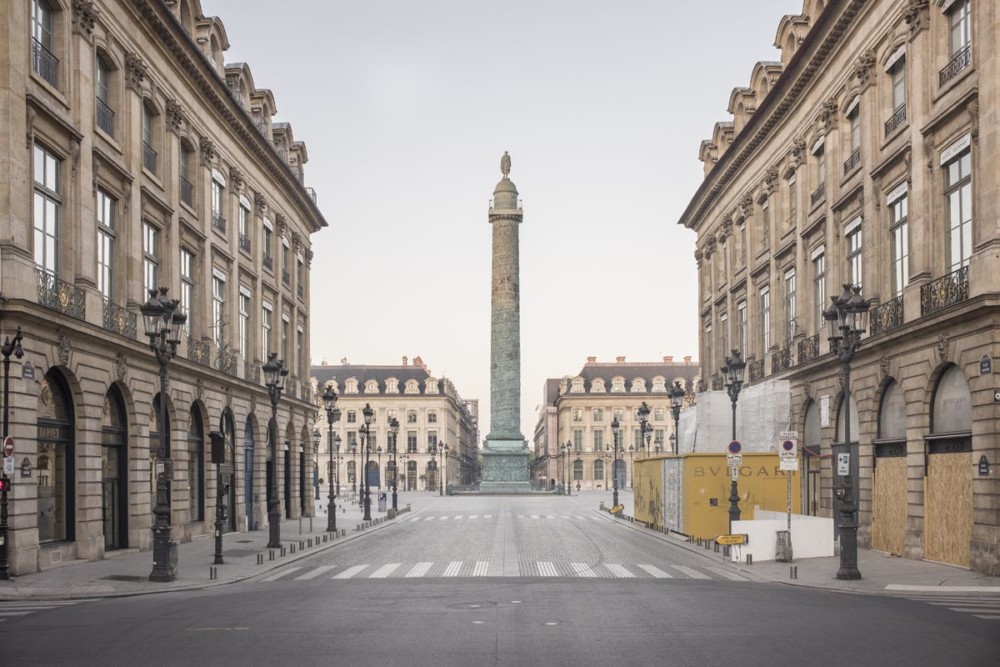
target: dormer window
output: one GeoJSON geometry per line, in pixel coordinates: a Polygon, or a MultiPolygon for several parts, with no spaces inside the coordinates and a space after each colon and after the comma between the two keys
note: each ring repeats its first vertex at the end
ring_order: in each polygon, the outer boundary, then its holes
{"type": "Polygon", "coordinates": [[[634,378],[631,387],[630,391],[634,393],[644,393],[646,390],[646,384],[644,379],[640,378],[634,378]]]}
{"type": "Polygon", "coordinates": [[[377,380],[371,379],[365,382],[365,394],[377,394],[379,390],[378,384],[377,380]]]}
{"type": "Polygon", "coordinates": [[[612,379],[612,393],[618,393],[625,392],[625,379],[619,376],[612,379]]]}
{"type": "Polygon", "coordinates": [[[414,379],[406,380],[405,387],[405,394],[420,394],[418,381],[414,379]]]}
{"type": "Polygon", "coordinates": [[[606,392],[605,381],[601,378],[595,378],[591,383],[591,393],[602,393],[606,392]]]}
{"type": "Polygon", "coordinates": [[[359,394],[358,381],[356,378],[348,378],[345,383],[345,393],[352,394],[359,394]]]}
{"type": "Polygon", "coordinates": [[[386,393],[399,394],[399,389],[398,380],[395,378],[388,378],[386,381],[386,393]]]}
{"type": "Polygon", "coordinates": [[[584,383],[583,378],[573,378],[571,389],[571,393],[584,393],[584,383]]]}

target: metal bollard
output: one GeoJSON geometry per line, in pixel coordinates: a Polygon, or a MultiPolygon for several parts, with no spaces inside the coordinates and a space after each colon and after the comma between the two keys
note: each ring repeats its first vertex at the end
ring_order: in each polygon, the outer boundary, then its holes
{"type": "Polygon", "coordinates": [[[298,520],[298,531],[301,536],[302,533],[302,520],[301,516],[298,520]]]}
{"type": "Polygon", "coordinates": [[[209,578],[210,580],[214,580],[218,577],[217,576],[216,568],[210,566],[209,571],[209,578]]]}
{"type": "Polygon", "coordinates": [[[274,550],[270,550],[269,553],[269,560],[271,560],[271,561],[275,560],[275,554],[274,550]]]}
{"type": "Polygon", "coordinates": [[[259,565],[263,564],[263,553],[258,553],[257,556],[257,564],[259,565]]]}
{"type": "Polygon", "coordinates": [[[748,565],[752,565],[753,563],[753,558],[752,554],[747,554],[746,557],[746,564],[748,565]]]}
{"type": "Polygon", "coordinates": [[[717,543],[715,543],[714,546],[714,552],[716,553],[720,552],[720,545],[717,543]]]}
{"type": "Polygon", "coordinates": [[[797,579],[797,566],[790,566],[790,578],[793,579],[797,579]]]}
{"type": "Polygon", "coordinates": [[[296,545],[293,543],[289,545],[291,555],[296,553],[296,545]]]}
{"type": "Polygon", "coordinates": [[[285,547],[281,547],[280,551],[280,555],[281,557],[285,557],[287,552],[287,548],[285,547]]]}

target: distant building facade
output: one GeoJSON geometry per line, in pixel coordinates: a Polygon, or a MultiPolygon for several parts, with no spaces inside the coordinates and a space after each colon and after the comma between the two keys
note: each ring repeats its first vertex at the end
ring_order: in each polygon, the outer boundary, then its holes
{"type": "Polygon", "coordinates": [[[207,434],[215,429],[225,434],[227,462],[236,469],[224,501],[229,508],[227,530],[254,529],[266,523],[265,475],[278,474],[282,517],[312,513],[303,472],[312,468],[311,429],[314,411],[307,383],[310,235],[327,225],[302,177],[306,146],[292,140],[290,126],[270,123],[276,106],[269,90],[255,88],[247,64],[224,65],[227,37],[221,20],[203,16],[198,0],[119,2],[10,0],[0,23],[0,93],[6,122],[0,145],[0,282],[3,294],[2,337],[11,339],[17,326],[23,331],[23,358],[11,358],[9,432],[15,438],[18,469],[10,502],[12,574],[28,573],[77,559],[94,560],[124,548],[150,549],[156,466],[161,462],[172,475],[169,491],[173,540],[186,540],[213,532],[217,487],[207,434]],[[167,396],[161,396],[158,368],[137,309],[161,285],[188,316],[177,356],[170,362],[167,396]],[[279,460],[268,461],[266,427],[272,411],[260,370],[267,351],[279,352],[290,370],[287,392],[279,403],[279,460]],[[159,433],[167,428],[166,462],[159,458],[159,433]],[[167,402],[167,424],[159,424],[160,401],[167,402]]]}
{"type": "Polygon", "coordinates": [[[577,375],[545,380],[544,402],[540,405],[533,440],[532,480],[537,488],[557,488],[569,478],[573,490],[612,488],[613,444],[612,423],[616,418],[620,424],[619,489],[631,486],[633,461],[650,453],[672,451],[674,426],[668,389],[678,380],[693,401],[693,388],[700,379],[700,368],[689,356],[677,363],[669,355],[660,362],[626,362],[624,357],[618,357],[614,363],[598,363],[596,357],[590,357],[577,375]],[[649,448],[642,440],[637,411],[644,401],[650,409],[649,422],[651,427],[649,448]]]}
{"type": "Polygon", "coordinates": [[[853,449],[860,471],[859,543],[894,554],[946,562],[993,574],[1000,572],[1000,456],[993,362],[1000,354],[995,323],[1000,296],[997,156],[1000,152],[1000,120],[996,104],[1000,62],[994,55],[998,27],[996,3],[973,0],[898,0],[825,2],[806,0],[800,14],[781,18],[774,44],[781,50],[781,62],[756,64],[748,86],[732,90],[729,121],[717,123],[712,138],[701,143],[705,177],[679,222],[697,233],[701,350],[708,390],[721,391],[723,356],[738,348],[749,360],[747,379],[751,386],[774,382],[790,388],[790,413],[783,416],[803,443],[803,505],[811,513],[837,518],[834,488],[842,482],[831,464],[833,452],[853,449]],[[846,283],[857,284],[872,302],[870,327],[852,364],[850,396],[843,390],[841,366],[830,351],[823,312],[846,283]],[[844,442],[849,405],[851,446],[844,442]]]}
{"type": "MultiPolygon", "coordinates": [[[[412,364],[404,356],[399,366],[350,365],[345,360],[339,365],[316,365],[311,370],[317,394],[321,395],[327,385],[332,385],[338,396],[337,407],[341,412],[340,421],[334,424],[334,433],[339,439],[339,458],[335,436],[333,481],[340,484],[340,493],[352,492],[363,480],[359,428],[364,423],[363,410],[367,404],[372,407],[370,478],[386,489],[396,474],[391,465],[391,445],[389,419],[395,418],[399,425],[397,440],[398,490],[439,491],[449,485],[470,485],[476,481],[478,444],[478,400],[464,400],[450,380],[433,376],[420,357],[414,357],[412,364]]],[[[327,472],[330,452],[329,430],[325,412],[321,410],[315,425],[319,434],[318,469],[327,472]]],[[[325,481],[331,479],[328,472],[321,475],[325,481]]]]}

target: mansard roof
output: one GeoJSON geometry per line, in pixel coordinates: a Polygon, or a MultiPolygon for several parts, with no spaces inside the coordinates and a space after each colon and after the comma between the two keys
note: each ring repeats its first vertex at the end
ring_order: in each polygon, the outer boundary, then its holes
{"type": "MultiPolygon", "coordinates": [[[[428,378],[434,379],[422,366],[402,365],[389,366],[348,364],[346,365],[315,365],[311,367],[311,376],[316,378],[319,387],[323,387],[332,380],[336,380],[338,387],[338,392],[342,392],[345,382],[351,378],[357,379],[359,387],[363,388],[368,381],[373,379],[377,381],[380,393],[384,393],[387,380],[391,378],[398,380],[401,392],[405,387],[406,382],[412,379],[418,381],[420,394],[425,394],[425,383],[428,378]]],[[[443,380],[437,380],[438,388],[442,393],[436,395],[443,396],[443,380]]]]}

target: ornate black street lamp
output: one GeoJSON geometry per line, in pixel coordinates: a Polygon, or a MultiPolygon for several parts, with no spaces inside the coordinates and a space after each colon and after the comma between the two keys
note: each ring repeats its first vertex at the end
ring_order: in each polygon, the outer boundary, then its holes
{"type": "Polygon", "coordinates": [[[211,431],[209,435],[211,443],[212,459],[216,466],[216,507],[215,530],[215,550],[213,564],[224,564],[223,549],[223,531],[227,515],[227,509],[225,503],[225,499],[228,492],[228,485],[224,483],[221,467],[225,462],[225,435],[220,431],[211,431]]]}
{"type": "Polygon", "coordinates": [[[411,458],[409,452],[404,452],[403,454],[399,455],[399,459],[403,462],[404,472],[404,490],[408,491],[411,490],[409,483],[408,472],[408,466],[410,458],[411,458]]]}
{"type": "Polygon", "coordinates": [[[397,457],[397,446],[399,426],[399,422],[394,416],[389,419],[390,440],[392,467],[393,474],[391,479],[392,485],[392,510],[397,511],[398,468],[397,457]]]}
{"type": "MultiPolygon", "coordinates": [[[[611,425],[613,437],[613,459],[611,469],[611,474],[613,485],[613,507],[617,507],[619,503],[618,485],[618,481],[616,473],[619,446],[620,430],[620,424],[616,417],[614,418],[611,425]]],[[[643,409],[640,408],[640,415],[643,409]]],[[[648,406],[646,410],[648,415],[648,406]]],[[[642,405],[645,406],[644,402],[642,405]]]]}
{"type": "Polygon", "coordinates": [[[269,528],[269,540],[266,548],[281,548],[280,525],[280,508],[278,494],[278,467],[277,444],[278,433],[277,408],[288,374],[288,370],[285,366],[284,361],[277,358],[277,352],[268,354],[268,359],[262,368],[272,408],[272,417],[269,426],[269,451],[272,464],[272,473],[270,477],[267,504],[269,528]]]}
{"type": "Polygon", "coordinates": [[[331,475],[335,474],[336,485],[335,496],[339,498],[340,496],[340,472],[342,460],[342,455],[340,450],[341,442],[341,438],[339,434],[335,433],[333,436],[336,461],[335,473],[332,472],[331,475]]]}
{"type": "Polygon", "coordinates": [[[363,413],[364,421],[359,430],[361,438],[361,451],[362,466],[364,470],[364,476],[362,480],[363,507],[364,511],[363,520],[367,521],[371,521],[370,482],[368,475],[368,464],[370,460],[371,447],[370,446],[370,430],[374,412],[370,405],[366,403],[363,413]]]}
{"type": "MultiPolygon", "coordinates": [[[[732,412],[732,440],[736,440],[736,412],[738,397],[744,381],[744,373],[746,364],[738,350],[732,350],[732,355],[725,358],[725,364],[721,370],[723,374],[728,394],[731,400],[732,412]]],[[[740,519],[738,483],[738,469],[733,469],[732,474],[729,515],[729,533],[732,534],[732,523],[740,519]]]]}
{"type": "MultiPolygon", "coordinates": [[[[332,384],[328,384],[325,389],[322,398],[328,421],[328,436],[330,489],[328,500],[328,532],[336,532],[336,507],[333,480],[333,455],[335,439],[333,428],[334,423],[339,421],[341,415],[340,410],[336,407],[337,395],[333,388],[332,384]]],[[[339,456],[339,443],[337,447],[339,456]]]]}
{"type": "Polygon", "coordinates": [[[352,461],[354,464],[354,475],[352,479],[352,496],[357,494],[357,482],[358,476],[357,457],[358,449],[356,443],[351,443],[351,447],[352,461]]]}
{"type": "Polygon", "coordinates": [[[679,418],[685,394],[685,391],[681,385],[680,380],[676,380],[668,392],[671,403],[671,412],[674,423],[674,432],[675,436],[671,442],[671,453],[676,454],[678,453],[676,446],[679,442],[679,418]]]}
{"type": "Polygon", "coordinates": [[[313,479],[315,495],[314,500],[320,500],[320,487],[318,471],[318,462],[319,446],[321,442],[322,434],[318,429],[314,429],[312,436],[314,445],[314,472],[313,479]]]}
{"type": "Polygon", "coordinates": [[[438,451],[439,461],[439,469],[438,473],[439,481],[439,496],[443,496],[444,486],[444,468],[443,466],[446,462],[446,458],[449,448],[447,444],[441,443],[440,442],[438,451]]]}
{"type": "Polygon", "coordinates": [[[377,461],[378,467],[377,488],[380,492],[381,489],[381,479],[382,475],[381,460],[382,449],[381,445],[377,445],[377,461]]]}
{"type": "Polygon", "coordinates": [[[628,488],[633,490],[634,486],[634,465],[633,460],[634,444],[629,446],[629,473],[628,488]]]}
{"type": "MultiPolygon", "coordinates": [[[[10,580],[10,575],[8,505],[8,494],[10,490],[11,481],[4,472],[0,478],[0,533],[0,580],[10,580]]],[[[6,438],[9,434],[9,378],[10,358],[12,354],[19,359],[23,357],[22,338],[21,328],[18,326],[12,341],[8,335],[0,349],[3,357],[4,376],[3,381],[3,437],[6,438]]]]}
{"type": "Polygon", "coordinates": [[[844,404],[844,444],[849,457],[848,473],[844,476],[842,485],[835,489],[840,502],[840,566],[836,575],[837,580],[853,580],[862,579],[857,564],[857,501],[853,478],[858,471],[858,458],[851,441],[850,420],[850,363],[855,353],[861,346],[861,339],[867,328],[870,302],[861,297],[861,287],[845,282],[843,295],[831,297],[832,305],[824,314],[829,326],[829,339],[831,350],[843,364],[844,404]]]}
{"type": "Polygon", "coordinates": [[[570,441],[567,441],[563,447],[563,450],[565,454],[565,465],[566,491],[566,495],[571,495],[572,483],[572,479],[570,469],[570,454],[572,450],[572,445],[570,441]]]}
{"type": "Polygon", "coordinates": [[[151,581],[164,582],[174,581],[176,577],[176,551],[170,540],[171,524],[171,511],[168,490],[167,465],[166,461],[168,428],[167,424],[166,395],[168,378],[167,364],[176,355],[182,329],[187,316],[178,309],[179,300],[167,298],[167,287],[160,287],[158,291],[149,289],[149,299],[139,308],[144,320],[145,331],[159,366],[160,392],[160,407],[159,449],[156,465],[156,503],[154,508],[153,539],[153,569],[149,577],[151,581]]]}

